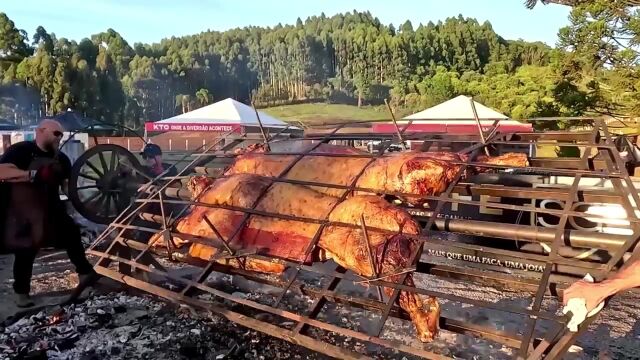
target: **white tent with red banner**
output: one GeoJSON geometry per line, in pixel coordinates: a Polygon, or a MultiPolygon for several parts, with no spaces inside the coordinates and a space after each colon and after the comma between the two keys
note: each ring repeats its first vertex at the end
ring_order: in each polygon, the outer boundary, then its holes
{"type": "MultiPolygon", "coordinates": [[[[209,132],[228,132],[232,131],[243,132],[250,127],[252,128],[259,127],[258,116],[264,128],[271,129],[282,129],[288,126],[288,124],[265,113],[258,111],[256,116],[256,111],[251,107],[230,98],[227,98],[207,106],[163,120],[145,123],[145,130],[151,132],[182,131],[209,132]]],[[[298,129],[290,126],[289,129],[298,129]]]]}
{"type": "MultiPolygon", "coordinates": [[[[413,121],[406,131],[408,132],[453,133],[454,134],[478,134],[478,127],[470,97],[463,95],[459,96],[417,113],[405,117],[397,123],[401,128],[411,120],[413,121]]],[[[488,131],[497,119],[498,121],[498,130],[502,132],[533,132],[532,125],[509,119],[506,115],[500,113],[480,103],[473,101],[474,106],[483,131],[488,131]]],[[[393,123],[382,123],[373,125],[374,132],[395,132],[396,129],[393,123]]]]}

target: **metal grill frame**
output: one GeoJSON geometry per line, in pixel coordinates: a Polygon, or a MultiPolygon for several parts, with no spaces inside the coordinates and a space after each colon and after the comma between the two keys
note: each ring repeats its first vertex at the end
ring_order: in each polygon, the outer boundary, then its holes
{"type": "MultiPolygon", "coordinates": [[[[201,166],[215,159],[233,158],[229,151],[247,141],[256,141],[255,136],[228,134],[217,143],[186,155],[179,161],[193,160],[174,178],[157,177],[147,184],[148,197],[140,198],[103,232],[91,247],[89,253],[98,257],[95,268],[101,274],[134,287],[170,300],[210,310],[236,323],[303,346],[336,358],[364,358],[362,354],[315,339],[305,334],[309,326],[425,358],[440,359],[446,357],[431,351],[380,337],[389,316],[407,320],[407,315],[394,303],[401,290],[494,310],[527,316],[525,335],[521,336],[441,317],[441,329],[489,340],[514,348],[522,358],[535,359],[540,358],[559,359],[597,316],[589,318],[576,334],[566,331],[567,318],[541,309],[542,298],[548,294],[557,295],[557,285],[561,283],[553,273],[559,266],[574,266],[594,274],[600,280],[607,278],[630,250],[635,248],[623,266],[639,258],[640,221],[634,209],[640,206],[638,194],[612,141],[607,125],[600,119],[593,119],[594,127],[589,136],[573,134],[581,142],[571,143],[572,134],[556,134],[560,141],[551,140],[553,135],[541,133],[513,134],[497,132],[499,121],[495,120],[486,138],[479,127],[481,141],[460,151],[471,155],[466,162],[462,162],[455,179],[441,195],[426,198],[438,202],[427,221],[424,233],[415,237],[421,242],[410,262],[417,272],[473,282],[487,277],[500,284],[516,284],[533,294],[533,306],[529,308],[495,304],[431,290],[409,287],[403,284],[406,274],[399,283],[391,283],[381,279],[364,279],[372,286],[394,288],[393,296],[383,301],[341,294],[335,289],[341,281],[361,282],[364,278],[344,273],[344,269],[327,270],[301,263],[250,252],[231,250],[227,245],[238,233],[252,214],[319,224],[319,229],[306,250],[308,256],[315,247],[323,228],[331,223],[326,219],[310,219],[294,216],[261,212],[255,208],[271,186],[265,189],[251,208],[210,205],[182,199],[179,192],[172,192],[164,181],[186,178],[188,172],[207,173],[201,166]],[[554,230],[550,254],[532,256],[545,265],[540,277],[518,278],[496,272],[480,272],[476,269],[424,263],[421,259],[422,244],[429,243],[508,256],[518,256],[518,252],[430,239],[430,234],[445,203],[462,203],[470,205],[539,212],[560,216],[561,225],[554,230]],[[575,178],[568,191],[559,191],[566,203],[562,211],[525,206],[508,206],[498,203],[482,204],[478,201],[452,198],[453,190],[461,187],[460,178],[467,167],[476,166],[499,170],[511,167],[472,162],[479,152],[495,145],[547,144],[587,148],[576,169],[537,167],[532,169],[575,178]],[[578,189],[582,177],[597,177],[611,181],[615,192],[606,195],[620,199],[629,217],[633,234],[619,239],[615,246],[608,246],[613,255],[606,263],[598,265],[560,256],[557,252],[566,240],[564,225],[569,217],[585,215],[569,209],[585,192],[578,189]],[[246,214],[231,239],[207,238],[177,233],[171,230],[173,223],[182,213],[169,220],[163,212],[166,204],[196,205],[240,211],[246,214]],[[180,260],[203,268],[195,280],[178,277],[168,272],[157,260],[158,256],[174,257],[173,235],[217,248],[219,254],[208,262],[185,258],[180,260]],[[283,291],[272,306],[237,297],[203,284],[213,271],[243,277],[256,282],[280,287],[283,291]],[[380,321],[370,333],[359,332],[321,321],[316,318],[328,302],[352,306],[381,313],[380,321]],[[244,256],[282,263],[296,270],[288,282],[270,280],[242,269],[227,267],[215,262],[223,258],[240,258],[244,256]],[[298,323],[293,331],[230,309],[217,302],[208,302],[195,298],[195,290],[260,311],[283,317],[298,323]],[[140,215],[144,204],[158,202],[162,210],[160,229],[130,225],[133,218],[140,215]],[[316,299],[305,315],[280,308],[279,304],[289,290],[316,299]],[[167,249],[151,249],[150,245],[124,238],[123,233],[128,229],[163,234],[167,249]],[[162,276],[182,284],[182,288],[174,291],[135,277],[131,269],[162,276]],[[301,270],[330,278],[323,288],[310,288],[297,278],[301,270]],[[606,163],[606,171],[589,170],[589,149],[597,149],[606,163]],[[556,325],[539,339],[534,336],[538,319],[551,320],[556,325]],[[210,151],[224,140],[232,140],[220,151],[210,151]],[[113,262],[118,263],[118,272],[109,267],[113,262]],[[106,249],[98,250],[106,244],[106,249]]],[[[286,174],[305,156],[341,157],[346,155],[310,153],[321,144],[335,141],[361,139],[391,139],[377,154],[351,155],[346,156],[370,158],[369,164],[385,154],[391,144],[408,140],[436,142],[469,142],[456,136],[407,133],[411,121],[401,129],[395,121],[397,131],[392,134],[346,133],[342,131],[348,124],[341,124],[321,135],[307,135],[301,139],[318,141],[316,145],[298,153],[266,153],[277,155],[291,155],[297,157],[279,176],[271,178],[274,182],[331,187],[345,189],[343,198],[353,191],[372,191],[355,187],[366,166],[349,186],[342,186],[285,179],[286,174]]],[[[273,141],[262,130],[263,142],[273,141]]],[[[364,233],[374,228],[362,226],[364,233]]],[[[410,194],[387,193],[409,197],[410,194]]]]}

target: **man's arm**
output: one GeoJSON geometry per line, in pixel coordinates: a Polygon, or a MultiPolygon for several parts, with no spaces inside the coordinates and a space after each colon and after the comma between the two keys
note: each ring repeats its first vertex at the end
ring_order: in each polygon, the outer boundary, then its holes
{"type": "Polygon", "coordinates": [[[0,163],[0,181],[13,182],[26,182],[30,180],[30,172],[17,168],[14,164],[10,163],[0,163]]]}
{"type": "Polygon", "coordinates": [[[623,291],[640,286],[640,261],[635,261],[623,270],[618,272],[610,278],[599,283],[589,283],[581,280],[573,284],[563,292],[563,302],[565,306],[570,298],[582,298],[586,300],[586,305],[588,312],[596,307],[603,301],[609,297],[623,291]]]}
{"type": "Polygon", "coordinates": [[[30,172],[27,170],[23,170],[21,164],[23,159],[28,155],[28,149],[29,143],[25,142],[20,142],[13,145],[6,149],[6,150],[0,159],[0,181],[13,182],[25,182],[30,180],[30,172]]]}

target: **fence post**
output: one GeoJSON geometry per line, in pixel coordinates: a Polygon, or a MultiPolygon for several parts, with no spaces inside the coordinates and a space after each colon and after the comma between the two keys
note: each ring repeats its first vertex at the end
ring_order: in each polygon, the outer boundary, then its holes
{"type": "Polygon", "coordinates": [[[127,138],[127,149],[128,151],[132,150],[130,148],[130,138],[127,138]]]}
{"type": "Polygon", "coordinates": [[[172,151],[172,139],[169,139],[169,151],[172,151]]]}
{"type": "Polygon", "coordinates": [[[185,151],[189,150],[188,149],[188,146],[189,140],[187,139],[185,139],[185,151]]]}
{"type": "Polygon", "coordinates": [[[110,138],[107,138],[107,143],[110,144],[110,138]]]}

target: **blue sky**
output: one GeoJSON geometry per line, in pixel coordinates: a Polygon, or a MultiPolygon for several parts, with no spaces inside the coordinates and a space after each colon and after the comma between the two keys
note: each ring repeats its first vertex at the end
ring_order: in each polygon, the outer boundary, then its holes
{"type": "Polygon", "coordinates": [[[37,26],[41,25],[58,36],[78,40],[110,28],[116,29],[129,43],[142,42],[156,42],[166,37],[192,34],[208,30],[222,30],[249,25],[272,26],[278,23],[295,23],[297,17],[304,18],[324,12],[327,16],[353,10],[363,11],[368,10],[384,23],[392,23],[397,26],[408,19],[415,25],[440,20],[461,14],[466,17],[474,17],[481,21],[489,20],[497,33],[508,39],[540,40],[555,46],[558,29],[568,24],[569,8],[559,5],[539,5],[533,10],[528,10],[523,4],[524,0],[329,0],[262,0],[227,1],[223,0],[65,0],[61,1],[41,0],[2,0],[0,11],[6,12],[19,28],[26,30],[31,38],[37,26]]]}

